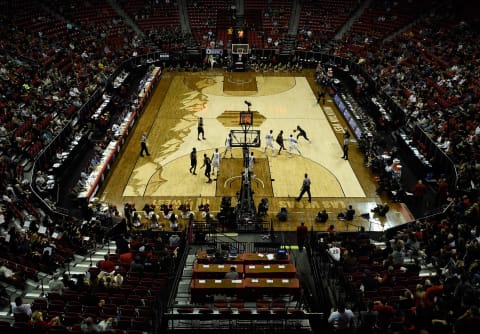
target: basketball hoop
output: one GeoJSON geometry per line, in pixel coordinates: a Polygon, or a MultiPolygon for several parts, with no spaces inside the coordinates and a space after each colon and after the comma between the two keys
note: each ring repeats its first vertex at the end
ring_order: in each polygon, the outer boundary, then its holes
{"type": "Polygon", "coordinates": [[[244,70],[244,64],[243,57],[244,55],[248,55],[250,50],[249,45],[250,44],[232,44],[232,55],[236,55],[239,57],[238,58],[235,62],[235,70],[242,71],[244,70]]]}
{"type": "Polygon", "coordinates": [[[249,44],[232,44],[232,54],[234,54],[238,55],[240,62],[243,57],[243,55],[248,54],[249,54],[250,49],[249,44]]]}
{"type": "Polygon", "coordinates": [[[242,60],[242,58],[244,54],[244,49],[238,49],[237,53],[238,57],[238,62],[241,62],[242,60]]]}

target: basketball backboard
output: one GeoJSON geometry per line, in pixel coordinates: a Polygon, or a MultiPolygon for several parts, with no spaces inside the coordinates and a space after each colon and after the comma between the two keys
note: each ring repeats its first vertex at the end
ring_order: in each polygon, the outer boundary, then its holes
{"type": "Polygon", "coordinates": [[[242,55],[249,54],[250,52],[249,44],[232,44],[232,54],[238,54],[242,55]]]}
{"type": "Polygon", "coordinates": [[[260,135],[260,130],[242,130],[238,129],[240,130],[231,130],[232,138],[232,147],[259,147],[261,146],[260,135]]]}

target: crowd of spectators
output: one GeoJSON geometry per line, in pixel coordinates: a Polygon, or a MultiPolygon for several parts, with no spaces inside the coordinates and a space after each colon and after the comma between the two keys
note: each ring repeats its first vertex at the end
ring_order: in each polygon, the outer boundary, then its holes
{"type": "MultiPolygon", "coordinates": [[[[72,258],[73,250],[80,252],[88,247],[84,237],[92,232],[91,223],[81,224],[74,218],[52,218],[35,205],[24,169],[48,147],[96,90],[102,88],[119,63],[131,55],[149,51],[143,40],[120,19],[116,17],[103,21],[74,21],[75,8],[64,7],[57,0],[58,12],[70,19],[62,22],[64,29],[55,32],[55,40],[40,29],[28,30],[29,26],[46,26],[59,21],[46,11],[34,12],[28,20],[14,22],[9,9],[0,17],[0,92],[0,159],[2,206],[0,225],[2,229],[2,256],[7,259],[1,266],[2,279],[21,287],[27,277],[20,269],[35,268],[25,273],[34,279],[36,271],[53,272],[72,258]]],[[[458,188],[466,191],[480,187],[480,120],[476,111],[479,106],[478,47],[477,27],[471,21],[458,20],[453,11],[442,8],[420,20],[405,32],[388,41],[379,41],[350,34],[335,47],[334,54],[362,64],[370,75],[406,112],[409,119],[423,128],[456,165],[458,174],[458,188]]],[[[449,212],[440,219],[417,223],[395,236],[395,240],[380,257],[383,274],[376,282],[380,284],[392,284],[392,272],[406,266],[405,257],[413,256],[419,262],[406,269],[418,275],[418,263],[432,263],[439,269],[436,276],[414,288],[407,287],[413,296],[414,312],[408,313],[408,322],[419,328],[430,328],[435,325],[450,327],[462,325],[463,319],[478,315],[478,306],[473,299],[480,283],[479,259],[479,199],[462,196],[453,199],[449,212]],[[416,294],[429,296],[427,282],[439,286],[431,303],[422,298],[415,299],[416,294]],[[434,323],[432,319],[442,320],[434,323]]],[[[52,281],[52,289],[61,292],[67,288],[82,289],[83,283],[100,289],[119,288],[124,282],[128,271],[143,271],[155,265],[155,248],[168,260],[172,250],[164,245],[170,241],[162,240],[160,249],[156,241],[132,243],[135,238],[130,241],[130,250],[120,254],[128,266],[123,275],[104,270],[95,277],[76,278],[75,285],[66,277],[61,284],[52,281]]],[[[161,47],[167,42],[171,49],[183,49],[185,36],[174,27],[151,28],[146,35],[161,47]]],[[[271,20],[272,30],[286,28],[274,20],[277,16],[283,19],[284,13],[275,14],[266,10],[263,18],[271,20]]],[[[347,262],[353,269],[355,260],[351,258],[362,251],[347,243],[343,246],[350,254],[347,262]]],[[[52,164],[46,159],[39,168],[45,184],[52,164]]],[[[309,38],[309,27],[304,27],[301,34],[309,38]]],[[[61,146],[51,149],[52,155],[61,150],[61,146]]],[[[42,316],[37,314],[35,321],[43,321],[42,316]]]]}
{"type": "Polygon", "coordinates": [[[328,0],[320,3],[313,1],[302,1],[296,40],[296,49],[319,52],[322,46],[329,44],[334,37],[336,32],[347,22],[351,14],[357,9],[358,1],[350,0],[328,0]]]}
{"type": "MultiPolygon", "coordinates": [[[[66,145],[76,141],[75,134],[83,130],[75,127],[63,131],[74,119],[76,124],[83,124],[77,112],[90,98],[95,91],[104,87],[107,79],[115,70],[118,64],[134,51],[138,53],[147,49],[137,49],[141,43],[140,38],[116,15],[111,7],[96,8],[82,2],[52,2],[55,13],[31,1],[20,1],[13,6],[2,5],[0,33],[1,37],[0,88],[2,93],[0,97],[0,146],[1,150],[0,165],[2,180],[0,187],[2,196],[1,225],[5,241],[2,245],[8,254],[36,256],[47,259],[40,264],[61,263],[70,256],[61,252],[62,242],[68,241],[68,249],[81,248],[81,230],[72,228],[73,223],[60,221],[42,210],[31,193],[30,180],[34,180],[32,186],[41,193],[46,203],[54,208],[56,202],[53,196],[54,178],[52,166],[66,145]],[[43,253],[44,243],[53,243],[54,255],[48,257],[43,253]],[[29,176],[33,161],[41,155],[46,155],[36,166],[35,175],[29,176]],[[62,229],[63,237],[57,241],[51,234],[62,229]],[[15,244],[17,240],[27,234],[29,242],[15,244]],[[25,246],[22,250],[10,249],[21,245],[25,246]],[[64,140],[54,141],[61,133],[64,140]],[[29,238],[38,234],[40,238],[29,238]]],[[[35,264],[35,259],[29,259],[24,263],[35,264]]]]}
{"type": "MultiPolygon", "coordinates": [[[[407,114],[408,123],[420,126],[455,164],[458,174],[457,192],[440,191],[437,200],[444,203],[448,197],[450,206],[444,214],[408,225],[392,236],[383,251],[356,239],[347,239],[342,242],[343,249],[341,266],[353,295],[361,301],[357,321],[360,330],[371,332],[373,326],[380,330],[403,330],[447,333],[456,332],[467,333],[475,331],[472,327],[480,322],[479,307],[480,284],[478,267],[480,232],[478,225],[480,214],[477,190],[480,183],[480,171],[478,162],[480,133],[480,121],[478,117],[479,98],[478,63],[475,59],[478,49],[477,26],[475,22],[455,15],[453,7],[442,7],[419,21],[404,32],[387,41],[371,39],[362,34],[348,34],[334,49],[334,54],[360,64],[375,81],[407,114]],[[419,276],[420,270],[426,267],[436,268],[428,277],[419,276]]],[[[426,148],[422,153],[429,157],[426,148]]],[[[440,179],[439,184],[444,184],[446,180],[440,179]]]]}
{"type": "MultiPolygon", "coordinates": [[[[12,184],[24,184],[24,167],[38,156],[67,125],[76,112],[88,99],[95,90],[103,85],[108,75],[112,73],[119,58],[113,56],[94,42],[82,44],[80,36],[70,42],[45,40],[31,35],[18,28],[5,19],[2,26],[2,50],[9,50],[2,54],[2,79],[0,83],[2,93],[0,104],[2,111],[1,136],[2,158],[2,170],[5,177],[3,185],[12,184]]],[[[39,166],[39,171],[47,171],[53,166],[47,161],[44,166],[39,166]]],[[[53,153],[61,149],[59,147],[51,149],[53,153]]],[[[71,139],[66,138],[65,143],[71,139]]]]}
{"type": "MultiPolygon", "coordinates": [[[[0,31],[1,40],[0,67],[0,147],[1,151],[0,166],[2,177],[0,188],[2,199],[0,218],[2,256],[0,270],[0,280],[21,290],[25,289],[28,280],[45,283],[40,275],[50,274],[54,276],[48,283],[50,295],[62,295],[68,292],[83,292],[92,287],[97,294],[103,291],[118,291],[125,283],[129,283],[129,272],[137,271],[141,267],[152,274],[172,266],[169,249],[154,250],[152,245],[144,245],[145,252],[132,257],[128,264],[115,264],[116,271],[71,277],[66,274],[62,278],[55,273],[66,271],[74,253],[86,255],[88,250],[92,248],[103,225],[90,213],[84,217],[73,217],[49,213],[33,196],[31,186],[41,193],[44,201],[53,208],[56,204],[53,188],[53,163],[66,146],[77,140],[76,133],[86,133],[82,127],[73,127],[66,131],[62,131],[73,123],[82,125],[93,110],[81,115],[77,113],[98,89],[103,89],[109,77],[127,57],[149,51],[139,36],[125,25],[119,17],[111,18],[104,7],[96,14],[97,20],[88,15],[77,17],[83,2],[70,5],[59,1],[54,11],[60,15],[55,16],[43,7],[35,7],[35,2],[23,1],[17,4],[19,10],[25,6],[34,6],[27,17],[14,15],[16,6],[2,8],[0,31]],[[41,155],[46,155],[35,167],[35,175],[31,175],[33,161],[41,155]],[[136,264],[138,269],[130,268],[132,262],[136,264]],[[64,28],[53,28],[54,23],[64,28]],[[63,140],[57,140],[59,135],[63,135],[63,140]]],[[[59,319],[45,312],[30,312],[28,321],[33,326],[46,328],[59,325],[59,319]]],[[[97,142],[96,154],[100,154],[104,148],[101,142],[97,142]]],[[[89,321],[84,321],[84,326],[88,326],[89,321]]],[[[96,163],[95,156],[91,162],[96,163]]]]}
{"type": "Polygon", "coordinates": [[[446,213],[427,220],[417,221],[387,233],[386,247],[382,248],[370,243],[368,235],[364,232],[344,235],[336,233],[318,239],[320,249],[326,252],[333,247],[340,247],[341,259],[332,259],[339,271],[336,272],[341,279],[347,292],[347,299],[339,302],[347,302],[356,313],[356,324],[366,333],[372,331],[374,326],[377,330],[388,330],[404,332],[418,332],[422,330],[426,333],[451,333],[455,327],[457,333],[470,333],[467,323],[479,321],[480,279],[479,261],[480,257],[480,230],[478,224],[480,217],[479,203],[470,201],[465,195],[455,199],[446,213]],[[374,321],[364,319],[365,313],[370,316],[374,315],[374,321]]]}
{"type": "MultiPolygon", "coordinates": [[[[35,298],[32,303],[24,302],[21,297],[17,298],[11,307],[16,322],[24,323],[29,328],[50,328],[54,326],[58,327],[87,326],[99,326],[101,332],[113,329],[123,329],[132,328],[134,322],[141,322],[145,329],[151,327],[152,311],[152,306],[158,298],[165,298],[168,294],[168,281],[175,269],[179,248],[183,246],[184,239],[181,234],[149,233],[132,232],[127,235],[121,235],[113,237],[116,245],[109,254],[105,255],[103,260],[91,264],[86,273],[71,273],[68,264],[65,269],[55,271],[48,282],[41,282],[48,287],[48,293],[42,298],[35,298]],[[128,307],[131,313],[126,319],[126,311],[120,309],[128,307]],[[121,324],[113,319],[125,319],[125,323],[121,324]],[[176,244],[171,245],[175,235],[176,244]]],[[[4,262],[0,267],[2,273],[8,273],[4,262]]],[[[28,274],[22,272],[18,274],[28,274]]]]}
{"type": "MultiPolygon", "coordinates": [[[[183,50],[185,46],[185,42],[188,38],[188,34],[183,32],[180,28],[180,22],[178,6],[175,2],[155,1],[146,2],[144,1],[122,1],[118,2],[125,12],[135,23],[145,35],[150,44],[167,52],[183,50]]],[[[135,38],[133,46],[134,50],[146,47],[141,38],[135,38]]]]}
{"type": "MultiPolygon", "coordinates": [[[[377,40],[365,40],[359,35],[347,35],[334,49],[335,54],[361,64],[382,90],[401,106],[407,116],[407,122],[418,125],[429,134],[433,142],[450,157],[456,167],[458,175],[458,188],[469,191],[480,186],[479,154],[480,122],[478,116],[479,98],[478,63],[475,59],[478,49],[477,27],[474,21],[465,20],[455,15],[455,9],[450,7],[441,7],[394,38],[387,41],[377,40]]],[[[419,144],[419,149],[425,157],[432,158],[425,145],[419,144]]]]}

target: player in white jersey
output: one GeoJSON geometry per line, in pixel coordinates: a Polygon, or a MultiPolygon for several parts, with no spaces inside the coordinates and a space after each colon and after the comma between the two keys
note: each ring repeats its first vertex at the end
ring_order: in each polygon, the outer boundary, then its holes
{"type": "Polygon", "coordinates": [[[215,168],[217,168],[217,175],[219,174],[220,164],[220,153],[218,152],[218,148],[216,148],[214,153],[213,154],[211,159],[212,161],[212,173],[215,174],[215,168]]]}
{"type": "Polygon", "coordinates": [[[266,153],[266,152],[269,147],[272,151],[272,156],[275,156],[275,149],[273,145],[273,141],[274,139],[273,134],[273,130],[270,130],[265,137],[266,144],[264,152],[266,153]]]}
{"type": "Polygon", "coordinates": [[[297,140],[293,137],[293,133],[292,135],[291,133],[288,139],[289,144],[289,148],[288,152],[290,157],[292,156],[292,151],[295,150],[301,155],[300,149],[299,151],[297,144],[297,140]]]}
{"type": "Polygon", "coordinates": [[[223,154],[223,158],[225,158],[228,150],[230,153],[231,158],[233,158],[232,140],[232,135],[233,134],[229,133],[225,141],[225,150],[223,154]]]}

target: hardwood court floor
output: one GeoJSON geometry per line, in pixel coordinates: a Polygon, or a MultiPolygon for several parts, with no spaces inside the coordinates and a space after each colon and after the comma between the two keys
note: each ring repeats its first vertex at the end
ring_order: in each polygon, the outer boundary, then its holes
{"type": "Polygon", "coordinates": [[[313,223],[316,213],[324,207],[330,214],[329,223],[335,225],[338,230],[353,230],[362,225],[368,230],[379,230],[400,224],[412,219],[404,204],[390,203],[391,209],[386,218],[370,220],[360,218],[359,214],[368,212],[379,203],[385,203],[389,199],[377,197],[374,176],[363,164],[363,157],[353,142],[350,146],[350,160],[342,160],[342,134],[345,124],[328,95],[325,105],[318,105],[316,98],[317,88],[312,70],[299,73],[226,73],[214,71],[196,73],[164,73],[134,131],[98,195],[101,200],[123,207],[124,202],[135,203],[137,208],[142,208],[145,203],[168,204],[172,203],[175,208],[187,202],[195,209],[201,204],[209,203],[213,213],[219,210],[222,196],[233,196],[232,206],[236,204],[235,195],[239,191],[243,161],[241,148],[234,149],[233,158],[222,159],[219,175],[214,183],[207,183],[202,170],[203,154],[211,156],[216,147],[223,154],[225,139],[231,129],[238,129],[238,113],[247,109],[245,100],[251,102],[254,115],[254,128],[261,131],[262,147],[251,149],[257,159],[254,169],[255,179],[252,185],[256,205],[262,197],[268,198],[270,207],[267,219],[273,219],[275,230],[294,230],[301,220],[318,230],[326,229],[323,225],[313,223]],[[275,135],[282,129],[286,140],[298,124],[306,130],[311,143],[300,137],[298,145],[301,155],[294,151],[291,157],[286,152],[273,156],[271,151],[264,152],[264,136],[271,128],[275,135]],[[299,203],[294,200],[299,192],[304,173],[308,173],[312,181],[312,204],[304,197],[299,203]],[[338,212],[344,211],[349,204],[353,205],[359,216],[349,224],[336,219],[338,212]],[[189,173],[190,160],[189,153],[194,146],[197,150],[199,163],[196,176],[189,173]],[[143,132],[147,133],[150,157],[139,157],[140,137],[143,132]],[[206,140],[197,140],[197,122],[199,117],[204,117],[206,140]],[[287,222],[278,222],[275,216],[282,206],[288,209],[290,217],[287,222]]]}

